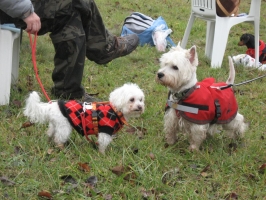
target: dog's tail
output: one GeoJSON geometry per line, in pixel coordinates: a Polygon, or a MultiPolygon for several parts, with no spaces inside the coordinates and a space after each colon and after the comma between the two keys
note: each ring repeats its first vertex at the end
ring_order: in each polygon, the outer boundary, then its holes
{"type": "Polygon", "coordinates": [[[26,100],[26,106],[25,106],[23,114],[27,117],[28,117],[31,122],[34,123],[45,123],[48,119],[49,110],[50,104],[41,102],[39,94],[35,91],[32,91],[29,96],[26,100]]]}
{"type": "Polygon", "coordinates": [[[229,76],[226,82],[228,84],[234,84],[235,76],[235,70],[232,57],[230,56],[228,56],[229,62],[229,76]]]}

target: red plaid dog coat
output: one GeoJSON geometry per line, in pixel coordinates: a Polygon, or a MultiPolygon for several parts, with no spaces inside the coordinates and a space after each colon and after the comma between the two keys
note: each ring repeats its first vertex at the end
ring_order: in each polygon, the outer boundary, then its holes
{"type": "Polygon", "coordinates": [[[125,123],[126,123],[124,118],[118,115],[118,114],[114,109],[109,103],[96,103],[96,108],[95,110],[91,109],[86,109],[84,113],[84,111],[83,104],[79,102],[74,100],[66,101],[67,102],[60,100],[62,101],[58,101],[58,104],[60,109],[62,113],[68,120],[73,127],[79,134],[84,135],[97,135],[98,132],[103,132],[108,134],[111,135],[119,131],[125,123]],[[93,123],[93,115],[97,116],[98,126],[97,128],[93,123]],[[81,115],[83,112],[85,119],[85,124],[82,124],[82,119],[81,115]],[[95,128],[99,130],[95,132],[95,128]],[[84,126],[86,130],[83,129],[84,126]]]}
{"type": "Polygon", "coordinates": [[[220,87],[228,85],[225,83],[215,83],[215,78],[205,78],[202,82],[198,82],[195,87],[191,88],[178,102],[179,105],[182,105],[195,108],[198,108],[198,114],[196,114],[179,110],[176,110],[178,117],[179,115],[187,120],[194,123],[199,124],[215,123],[220,124],[224,124],[229,122],[233,120],[237,114],[238,108],[237,102],[232,88],[231,87],[221,90],[220,87]]]}

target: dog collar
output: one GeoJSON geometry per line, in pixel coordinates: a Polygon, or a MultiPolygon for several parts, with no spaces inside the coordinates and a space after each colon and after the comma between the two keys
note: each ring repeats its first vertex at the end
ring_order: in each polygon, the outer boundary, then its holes
{"type": "Polygon", "coordinates": [[[110,105],[115,112],[119,118],[119,120],[120,120],[122,124],[128,125],[128,124],[122,112],[121,111],[117,111],[117,110],[110,102],[110,105]]]}
{"type": "Polygon", "coordinates": [[[191,94],[194,89],[200,87],[198,85],[194,85],[194,86],[183,91],[182,92],[172,93],[172,95],[174,99],[179,99],[177,100],[182,99],[186,97],[190,95],[188,94],[191,94]]]}

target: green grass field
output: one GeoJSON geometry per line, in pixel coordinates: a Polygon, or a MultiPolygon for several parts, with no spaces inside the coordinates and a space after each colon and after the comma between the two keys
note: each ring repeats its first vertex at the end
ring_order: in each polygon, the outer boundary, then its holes
{"type": "MultiPolygon", "coordinates": [[[[49,199],[70,200],[93,199],[112,200],[126,199],[191,200],[202,199],[215,200],[222,199],[261,200],[266,199],[266,152],[266,125],[265,121],[266,113],[266,79],[262,79],[243,85],[235,87],[236,95],[239,105],[239,112],[243,114],[250,125],[243,141],[232,141],[220,134],[205,141],[202,145],[201,151],[197,153],[192,153],[187,150],[188,142],[186,138],[181,135],[177,144],[170,146],[165,145],[163,126],[164,109],[167,98],[167,89],[155,82],[155,75],[160,66],[158,60],[162,53],[157,51],[155,47],[146,46],[137,48],[133,53],[125,57],[115,59],[106,66],[102,66],[87,60],[82,83],[89,94],[97,94],[97,98],[108,100],[109,93],[115,88],[120,86],[127,82],[137,83],[143,90],[146,96],[146,111],[140,118],[130,121],[130,125],[143,131],[135,131],[125,126],[108,148],[105,155],[100,155],[95,147],[74,131],[69,142],[64,150],[60,151],[46,136],[47,125],[36,125],[24,128],[25,124],[28,120],[23,115],[23,108],[29,91],[34,90],[41,92],[40,86],[36,80],[31,58],[31,49],[28,35],[24,32],[21,46],[19,80],[12,88],[10,104],[6,106],[0,106],[0,199],[20,200],[33,199],[49,199]]],[[[97,4],[107,27],[113,34],[119,35],[125,18],[132,12],[137,11],[155,18],[162,16],[173,31],[171,38],[176,43],[182,39],[190,13],[190,1],[183,0],[175,1],[170,0],[140,1],[110,1],[98,0],[97,4]]],[[[196,45],[199,57],[198,80],[211,76],[220,81],[225,81],[228,76],[228,63],[227,56],[245,53],[247,47],[240,47],[237,44],[242,33],[253,33],[253,25],[245,23],[234,26],[231,30],[222,67],[218,69],[210,69],[210,61],[204,55],[206,28],[205,22],[197,19],[190,36],[187,48],[196,45]]],[[[41,80],[51,99],[50,89],[53,85],[51,75],[54,68],[53,63],[54,49],[48,34],[37,38],[37,64],[41,80]]],[[[236,84],[262,75],[266,72],[236,66],[236,84]]],[[[260,39],[266,41],[265,28],[266,24],[265,15],[266,4],[263,0],[261,10],[260,39]]],[[[241,0],[240,12],[248,12],[250,0],[241,0]]]]}

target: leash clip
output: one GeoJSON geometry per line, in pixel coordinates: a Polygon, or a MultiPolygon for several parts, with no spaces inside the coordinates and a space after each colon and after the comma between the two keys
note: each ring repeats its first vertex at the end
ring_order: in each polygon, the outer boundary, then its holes
{"type": "Polygon", "coordinates": [[[85,112],[87,110],[91,110],[93,107],[91,102],[87,103],[88,102],[84,102],[83,105],[83,111],[85,112]]]}

